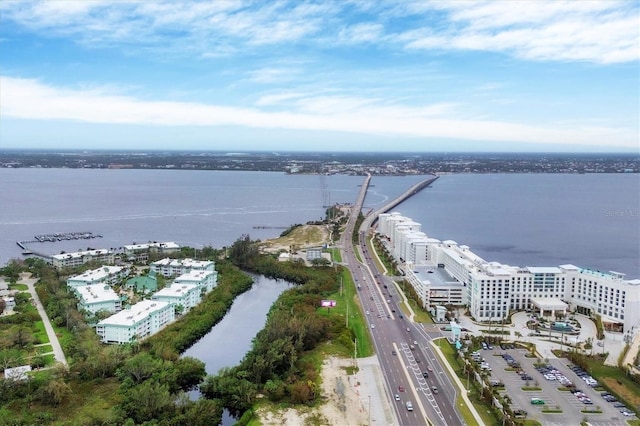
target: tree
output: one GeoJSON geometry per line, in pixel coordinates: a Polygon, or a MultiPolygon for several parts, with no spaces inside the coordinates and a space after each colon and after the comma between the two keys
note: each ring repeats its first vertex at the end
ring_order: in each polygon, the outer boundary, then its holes
{"type": "Polygon", "coordinates": [[[118,371],[117,376],[123,381],[129,378],[135,384],[139,384],[152,377],[156,373],[162,370],[163,366],[163,361],[154,357],[147,352],[141,352],[126,361],[124,365],[118,371]]]}
{"type": "Polygon", "coordinates": [[[314,266],[328,266],[331,262],[328,260],[324,258],[320,257],[321,258],[315,258],[311,260],[311,264],[314,266]]]}
{"type": "Polygon", "coordinates": [[[3,313],[6,307],[6,303],[4,299],[0,297],[0,316],[3,313]]]}
{"type": "Polygon", "coordinates": [[[174,381],[176,389],[174,390],[178,390],[188,391],[193,389],[202,382],[206,374],[205,364],[201,361],[192,357],[183,357],[173,363],[174,375],[174,381]]]}
{"type": "Polygon", "coordinates": [[[129,389],[124,392],[124,400],[120,406],[126,416],[131,418],[137,423],[141,423],[155,419],[160,419],[171,416],[174,407],[173,400],[166,385],[161,385],[152,380],[148,380],[143,383],[129,389]]]}
{"type": "Polygon", "coordinates": [[[44,387],[40,389],[40,401],[44,404],[48,405],[57,406],[63,403],[66,399],[72,392],[70,387],[67,383],[60,379],[52,379],[44,387]]]}
{"type": "Polygon", "coordinates": [[[233,263],[241,267],[247,267],[251,266],[253,260],[258,256],[259,252],[258,246],[255,242],[251,240],[249,234],[243,234],[239,239],[234,242],[229,251],[229,257],[233,263]]]}

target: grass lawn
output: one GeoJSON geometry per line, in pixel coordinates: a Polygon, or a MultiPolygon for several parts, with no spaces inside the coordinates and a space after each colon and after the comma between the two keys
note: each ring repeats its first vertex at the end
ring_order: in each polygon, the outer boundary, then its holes
{"type": "Polygon", "coordinates": [[[617,395],[622,402],[634,407],[640,406],[640,386],[627,377],[620,368],[603,365],[602,361],[594,360],[587,360],[589,373],[593,376],[598,378],[599,381],[617,395]]]}
{"type": "MultiPolygon", "coordinates": [[[[356,292],[357,291],[349,271],[344,269],[342,273],[343,287],[343,293],[341,296],[339,291],[326,298],[332,300],[336,300],[336,306],[329,310],[326,308],[319,308],[323,314],[334,316],[341,316],[344,320],[346,326],[347,323],[346,314],[348,309],[349,316],[348,321],[348,326],[353,332],[357,340],[357,357],[367,357],[373,355],[374,351],[368,330],[368,326],[360,306],[356,292]]],[[[349,348],[350,353],[342,355],[352,356],[353,347],[349,348]]]]}
{"type": "Polygon", "coordinates": [[[43,321],[36,321],[33,325],[34,332],[34,336],[37,340],[36,344],[38,344],[49,343],[50,341],[46,332],[43,321]]]}
{"type": "Polygon", "coordinates": [[[525,386],[520,388],[522,389],[520,390],[527,391],[541,391],[542,389],[541,387],[531,386],[525,386]]]}
{"type": "MultiPolygon", "coordinates": [[[[487,404],[480,400],[480,397],[477,390],[473,385],[470,388],[469,398],[473,404],[482,419],[483,425],[498,425],[502,423],[492,414],[490,405],[487,404]]],[[[456,356],[454,347],[443,338],[437,340],[436,344],[441,350],[447,361],[452,368],[461,380],[466,380],[466,377],[456,356]]],[[[475,418],[471,414],[470,410],[460,397],[457,403],[458,411],[462,414],[465,421],[468,425],[476,424],[475,418]],[[464,404],[466,407],[460,407],[460,404],[464,404]]]]}
{"type": "Polygon", "coordinates": [[[341,256],[340,249],[336,248],[329,248],[325,250],[330,253],[333,261],[336,262],[342,262],[342,258],[341,256]]]}
{"type": "Polygon", "coordinates": [[[28,291],[28,286],[25,284],[13,284],[9,285],[9,287],[10,290],[24,291],[28,291]]]}

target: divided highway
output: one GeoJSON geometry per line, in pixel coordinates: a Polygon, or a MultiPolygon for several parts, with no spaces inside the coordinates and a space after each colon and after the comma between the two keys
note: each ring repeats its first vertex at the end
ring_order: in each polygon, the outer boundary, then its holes
{"type": "Polygon", "coordinates": [[[438,177],[417,183],[402,195],[366,218],[358,230],[360,236],[358,246],[354,247],[351,240],[358,215],[362,208],[371,177],[367,175],[352,210],[351,215],[341,239],[343,250],[343,262],[349,267],[356,282],[361,303],[366,312],[367,322],[384,376],[387,392],[397,419],[401,425],[420,425],[427,424],[427,418],[433,425],[460,425],[464,423],[455,410],[456,390],[432,349],[429,343],[431,339],[441,336],[440,330],[434,326],[425,328],[408,320],[399,308],[401,296],[395,282],[378,271],[365,242],[365,238],[371,225],[379,213],[389,210],[402,201],[428,185],[438,177]]]}

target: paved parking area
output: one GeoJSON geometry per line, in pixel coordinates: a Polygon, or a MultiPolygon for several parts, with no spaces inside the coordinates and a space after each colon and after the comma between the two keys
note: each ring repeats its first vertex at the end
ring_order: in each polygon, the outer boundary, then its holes
{"type": "Polygon", "coordinates": [[[536,358],[525,358],[527,351],[522,349],[510,349],[504,350],[497,346],[490,350],[483,350],[479,351],[491,368],[491,377],[504,383],[505,389],[500,394],[508,394],[512,401],[512,409],[524,409],[528,414],[528,418],[537,420],[545,425],[577,425],[586,418],[590,424],[602,426],[627,426],[626,420],[636,417],[626,417],[622,414],[610,403],[604,400],[602,396],[581,379],[565,364],[567,360],[559,359],[549,360],[548,364],[559,375],[552,380],[545,379],[542,373],[535,369],[536,358]],[[561,385],[558,380],[560,375],[571,381],[584,395],[558,390],[561,385]],[[520,365],[519,370],[528,377],[524,381],[517,371],[505,371],[509,366],[502,354],[508,354],[520,365]],[[544,406],[553,409],[558,407],[563,413],[542,413],[544,406]],[[545,405],[534,405],[530,402],[532,398],[539,398],[545,401],[545,405]],[[538,386],[541,390],[529,391],[522,391],[523,386],[538,386]],[[603,413],[582,413],[586,409],[600,409],[603,413]],[[592,401],[591,405],[583,403],[579,398],[588,398],[592,401]]]}

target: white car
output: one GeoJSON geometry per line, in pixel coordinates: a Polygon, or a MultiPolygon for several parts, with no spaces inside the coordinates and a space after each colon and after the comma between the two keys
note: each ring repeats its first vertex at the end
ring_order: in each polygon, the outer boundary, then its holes
{"type": "Polygon", "coordinates": [[[395,394],[395,399],[396,401],[400,401],[400,397],[399,394],[395,394]]]}

